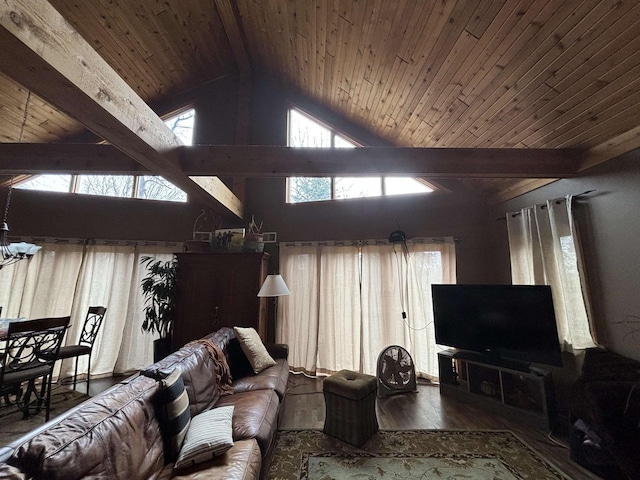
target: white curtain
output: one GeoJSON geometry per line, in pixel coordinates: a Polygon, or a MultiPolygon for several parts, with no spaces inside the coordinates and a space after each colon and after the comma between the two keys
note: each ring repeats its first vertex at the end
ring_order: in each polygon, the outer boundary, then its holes
{"type": "Polygon", "coordinates": [[[0,305],[2,305],[2,316],[6,318],[37,318],[65,316],[70,315],[83,256],[84,247],[82,243],[68,244],[51,243],[45,245],[32,259],[15,263],[0,270],[0,305]]]}
{"type": "Polygon", "coordinates": [[[290,344],[290,364],[294,370],[310,374],[331,373],[344,368],[371,374],[376,374],[378,354],[389,345],[401,345],[410,352],[416,365],[416,373],[429,377],[437,377],[437,348],[435,344],[431,297],[431,283],[455,283],[455,249],[452,239],[440,242],[409,242],[407,247],[373,241],[345,245],[321,244],[280,245],[280,271],[292,292],[290,296],[280,297],[276,330],[277,340],[290,344]]]}
{"type": "MultiPolygon", "coordinates": [[[[39,318],[71,315],[70,327],[64,341],[68,346],[78,342],[89,306],[106,306],[107,310],[101,329],[94,345],[91,374],[96,375],[128,372],[142,368],[153,362],[153,336],[141,332],[144,299],[139,285],[146,272],[138,263],[141,256],[150,256],[160,260],[171,260],[173,252],[181,250],[179,245],[161,246],[123,242],[119,244],[92,244],[75,243],[70,244],[44,243],[42,250],[30,260],[16,263],[0,270],[0,303],[3,307],[2,316],[8,318],[39,318]]],[[[73,373],[75,359],[69,359],[57,365],[63,378],[73,373]]],[[[78,372],[85,372],[87,367],[87,356],[79,358],[78,372]]]]}
{"type": "Polygon", "coordinates": [[[578,232],[572,213],[572,196],[561,199],[550,200],[543,204],[528,207],[518,212],[507,213],[507,226],[508,232],[513,284],[549,285],[552,290],[560,343],[565,351],[594,347],[595,343],[590,324],[590,305],[578,232]]]}

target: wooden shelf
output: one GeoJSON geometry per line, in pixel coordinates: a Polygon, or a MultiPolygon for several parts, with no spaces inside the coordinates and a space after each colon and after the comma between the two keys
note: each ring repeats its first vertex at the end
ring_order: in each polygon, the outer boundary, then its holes
{"type": "Polygon", "coordinates": [[[555,401],[551,372],[532,373],[459,357],[455,351],[448,350],[438,353],[440,384],[440,393],[477,405],[499,414],[507,415],[514,420],[523,422],[535,427],[551,430],[555,415],[555,401]]]}

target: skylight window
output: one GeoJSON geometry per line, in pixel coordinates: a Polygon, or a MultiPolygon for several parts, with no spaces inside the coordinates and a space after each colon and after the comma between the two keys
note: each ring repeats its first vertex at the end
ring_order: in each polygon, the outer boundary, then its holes
{"type": "MultiPolygon", "coordinates": [[[[132,197],[144,199],[181,202],[187,202],[187,194],[162,177],[149,175],[136,176],[126,175],[90,175],[44,174],[35,176],[20,184],[16,188],[35,190],[118,197],[132,197]]],[[[166,120],[165,123],[185,145],[192,145],[195,120],[195,109],[185,111],[166,120]]]]}
{"type": "MultiPolygon", "coordinates": [[[[287,182],[287,203],[297,203],[356,198],[371,197],[412,193],[430,193],[432,189],[415,178],[407,177],[288,177],[287,182]]],[[[357,144],[334,130],[316,121],[296,108],[289,110],[288,127],[288,145],[292,147],[337,148],[357,148],[357,144]]]]}

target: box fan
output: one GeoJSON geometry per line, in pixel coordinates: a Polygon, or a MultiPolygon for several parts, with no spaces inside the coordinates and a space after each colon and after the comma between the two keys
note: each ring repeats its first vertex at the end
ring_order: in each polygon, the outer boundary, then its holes
{"type": "Polygon", "coordinates": [[[408,351],[404,348],[398,345],[394,345],[385,348],[379,355],[377,363],[378,395],[381,397],[398,393],[413,392],[417,392],[415,368],[413,361],[408,351]]]}

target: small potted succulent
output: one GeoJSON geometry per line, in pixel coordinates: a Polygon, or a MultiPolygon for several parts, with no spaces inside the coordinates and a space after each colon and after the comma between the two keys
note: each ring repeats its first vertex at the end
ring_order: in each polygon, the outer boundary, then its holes
{"type": "Polygon", "coordinates": [[[166,261],[156,260],[151,257],[146,256],[141,258],[140,263],[146,267],[147,275],[142,279],[141,286],[145,300],[144,315],[144,320],[141,327],[143,332],[160,335],[158,339],[154,340],[154,362],[160,360],[169,354],[171,350],[171,336],[175,310],[176,284],[176,272],[177,262],[175,258],[166,261]]]}

